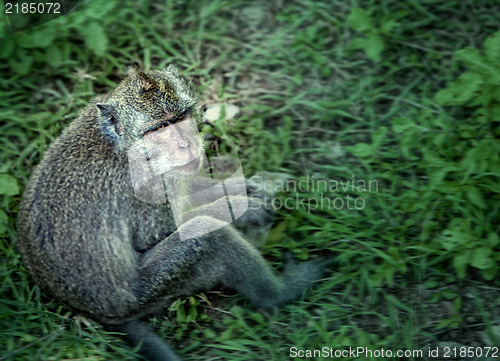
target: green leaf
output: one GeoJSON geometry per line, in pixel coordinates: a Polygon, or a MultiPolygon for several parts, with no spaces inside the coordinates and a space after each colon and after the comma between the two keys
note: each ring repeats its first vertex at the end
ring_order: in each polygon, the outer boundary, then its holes
{"type": "Polygon", "coordinates": [[[496,276],[498,271],[498,267],[497,263],[493,263],[491,267],[482,270],[482,274],[485,279],[489,281],[493,280],[496,276]]]}
{"type": "Polygon", "coordinates": [[[45,53],[47,62],[51,67],[56,68],[60,66],[62,62],[62,58],[63,58],[62,54],[58,47],[53,44],[47,48],[45,53]]]}
{"type": "Polygon", "coordinates": [[[345,150],[349,152],[358,157],[365,158],[363,157],[368,157],[373,155],[375,151],[375,148],[370,144],[362,143],[358,143],[357,145],[345,147],[345,150]]]}
{"type": "Polygon", "coordinates": [[[6,59],[10,57],[15,47],[15,43],[13,39],[10,37],[6,38],[8,39],[2,39],[2,45],[0,48],[0,59],[6,59]]]}
{"type": "Polygon", "coordinates": [[[260,324],[265,322],[265,320],[264,316],[260,313],[256,312],[252,312],[249,318],[254,321],[260,324]]]}
{"type": "Polygon", "coordinates": [[[442,320],[434,327],[438,330],[445,328],[451,327],[453,326],[451,326],[454,321],[453,319],[446,319],[442,320]]]}
{"type": "Polygon", "coordinates": [[[465,65],[472,69],[473,68],[481,68],[487,66],[483,57],[480,53],[479,50],[471,47],[466,47],[455,52],[456,59],[463,61],[465,65]]]}
{"type": "Polygon", "coordinates": [[[51,24],[47,24],[42,27],[36,29],[38,30],[36,31],[31,34],[33,42],[34,42],[34,46],[38,48],[44,48],[52,44],[56,35],[56,29],[52,26],[49,25],[51,24]]]}
{"type": "Polygon", "coordinates": [[[458,249],[465,246],[468,243],[474,239],[471,235],[457,230],[452,230],[448,229],[443,232],[440,241],[443,248],[449,251],[458,249]]]}
{"type": "Polygon", "coordinates": [[[396,133],[401,133],[408,128],[414,126],[414,122],[411,118],[405,117],[396,117],[392,119],[392,130],[396,133]]]}
{"type": "Polygon", "coordinates": [[[427,149],[423,149],[422,151],[423,155],[423,160],[430,166],[436,166],[441,167],[447,165],[446,161],[441,158],[427,149]]]}
{"type": "Polygon", "coordinates": [[[436,134],[432,142],[435,145],[439,147],[440,146],[448,139],[448,134],[442,132],[440,133],[436,134]]]}
{"type": "Polygon", "coordinates": [[[25,32],[20,33],[16,34],[14,38],[16,42],[20,47],[30,49],[36,47],[36,44],[33,37],[29,34],[25,32]]]}
{"type": "Polygon", "coordinates": [[[474,72],[466,72],[450,84],[450,86],[441,90],[435,95],[434,100],[441,105],[461,105],[469,102],[476,93],[479,92],[480,88],[483,83],[482,77],[478,74],[474,72]]]}
{"type": "Polygon", "coordinates": [[[351,12],[347,17],[347,21],[350,27],[354,30],[359,32],[363,32],[374,29],[371,19],[368,13],[364,10],[360,8],[353,8],[351,12]]]}
{"type": "Polygon", "coordinates": [[[479,190],[475,187],[469,187],[466,193],[468,200],[474,205],[482,209],[486,209],[486,204],[484,201],[483,196],[479,190]]]}
{"type": "Polygon", "coordinates": [[[487,242],[490,247],[492,248],[496,246],[499,242],[499,238],[498,234],[494,233],[490,233],[487,238],[487,242]]]}
{"type": "Polygon", "coordinates": [[[380,127],[373,133],[372,138],[372,143],[374,148],[375,148],[379,147],[383,139],[387,133],[387,127],[383,126],[381,127],[380,127]]]}
{"type": "Polygon", "coordinates": [[[428,183],[430,187],[437,186],[443,184],[443,181],[447,173],[451,170],[443,166],[443,168],[439,168],[429,174],[429,179],[428,183]]]}
{"type": "Polygon", "coordinates": [[[7,228],[6,227],[8,223],[8,216],[4,211],[0,209],[0,234],[2,234],[6,233],[7,228]]]}
{"type": "Polygon", "coordinates": [[[390,19],[383,21],[384,22],[380,25],[380,29],[379,29],[382,34],[389,35],[392,31],[392,29],[398,25],[400,24],[394,19],[390,19]]]}
{"type": "Polygon", "coordinates": [[[463,279],[466,276],[467,266],[469,262],[469,252],[468,250],[464,250],[454,255],[453,261],[453,265],[457,274],[459,278],[463,279]]]}
{"type": "Polygon", "coordinates": [[[384,277],[386,282],[389,287],[393,287],[394,285],[394,277],[396,270],[396,268],[390,265],[387,265],[387,267],[385,267],[384,277]]]}
{"type": "Polygon", "coordinates": [[[6,174],[0,174],[0,194],[9,195],[18,195],[20,191],[19,188],[18,184],[16,179],[10,175],[6,174]]]}
{"type": "Polygon", "coordinates": [[[94,22],[82,27],[83,28],[79,31],[85,38],[85,43],[87,48],[91,49],[95,53],[100,56],[104,55],[107,49],[108,41],[107,35],[104,30],[99,24],[94,22]]]}
{"type": "Polygon", "coordinates": [[[9,59],[9,64],[12,69],[18,73],[22,75],[28,74],[30,70],[33,62],[33,57],[27,53],[24,49],[20,49],[15,52],[16,56],[9,59]]]}
{"type": "Polygon", "coordinates": [[[287,221],[282,221],[270,231],[267,238],[267,242],[272,243],[276,243],[282,240],[284,237],[286,233],[287,223],[287,221]]]}
{"type": "Polygon", "coordinates": [[[385,44],[382,38],[377,35],[371,35],[366,38],[355,38],[349,43],[349,48],[354,49],[362,49],[371,60],[378,62],[381,60],[381,54],[385,47],[385,44]]]}
{"type": "Polygon", "coordinates": [[[456,292],[450,289],[444,289],[441,293],[441,294],[445,299],[450,300],[454,299],[458,296],[456,292]]]}
{"type": "Polygon", "coordinates": [[[204,337],[208,338],[209,339],[214,339],[219,335],[216,332],[211,329],[207,328],[203,328],[203,333],[204,337]]]}
{"type": "Polygon", "coordinates": [[[459,182],[455,181],[448,181],[450,182],[446,182],[439,184],[435,184],[435,188],[441,192],[447,194],[456,195],[462,190],[463,186],[459,182]]]}
{"type": "Polygon", "coordinates": [[[428,279],[430,280],[426,280],[423,284],[423,286],[426,290],[427,289],[437,288],[439,286],[439,282],[434,279],[428,279]]]}
{"type": "Polygon", "coordinates": [[[479,50],[469,47],[456,52],[457,59],[462,60],[465,64],[468,67],[472,70],[477,72],[485,76],[488,83],[492,83],[497,84],[500,82],[500,76],[497,69],[488,62],[479,52],[479,50]]]}
{"type": "Polygon", "coordinates": [[[378,63],[381,59],[381,54],[385,47],[385,43],[381,37],[376,35],[371,35],[368,39],[369,46],[365,49],[365,51],[368,57],[374,61],[378,63]]]}
{"type": "Polygon", "coordinates": [[[105,1],[101,1],[89,2],[87,7],[86,10],[86,15],[93,18],[98,19],[103,19],[105,16],[107,14],[115,8],[118,2],[115,0],[109,0],[105,1]]]}
{"type": "Polygon", "coordinates": [[[480,269],[485,269],[489,268],[493,265],[493,261],[490,257],[491,253],[492,253],[492,249],[487,247],[478,247],[474,249],[473,249],[471,253],[470,264],[474,267],[480,269]]]}
{"type": "Polygon", "coordinates": [[[497,31],[496,33],[488,37],[484,42],[484,52],[487,59],[490,63],[495,64],[499,64],[500,62],[500,31],[497,31]]]}

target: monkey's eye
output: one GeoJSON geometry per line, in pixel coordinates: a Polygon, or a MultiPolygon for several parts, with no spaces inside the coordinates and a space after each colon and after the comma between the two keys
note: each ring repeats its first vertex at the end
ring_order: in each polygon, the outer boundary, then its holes
{"type": "Polygon", "coordinates": [[[160,130],[164,128],[170,124],[170,122],[167,122],[162,124],[156,128],[155,127],[155,131],[160,130]]]}
{"type": "Polygon", "coordinates": [[[177,123],[177,121],[181,121],[185,119],[186,118],[188,114],[188,110],[185,111],[179,115],[177,116],[176,121],[177,123]]]}

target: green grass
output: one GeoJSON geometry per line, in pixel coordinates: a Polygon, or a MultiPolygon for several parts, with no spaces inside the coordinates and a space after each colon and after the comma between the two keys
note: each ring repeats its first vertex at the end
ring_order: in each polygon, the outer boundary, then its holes
{"type": "Polygon", "coordinates": [[[428,350],[438,346],[479,347],[500,345],[499,221],[500,193],[500,107],[500,40],[497,16],[500,6],[497,1],[384,1],[289,1],[285,2],[203,1],[103,1],[81,2],[76,11],[38,27],[11,35],[4,14],[0,18],[0,170],[1,176],[0,197],[0,360],[121,360],[131,358],[132,350],[91,320],[82,320],[42,294],[29,278],[14,248],[17,208],[29,175],[50,143],[92,97],[112,89],[132,64],[148,69],[175,64],[194,78],[207,105],[224,101],[242,107],[242,117],[213,127],[205,124],[203,132],[214,134],[218,151],[238,155],[248,176],[259,170],[289,172],[303,188],[285,190],[280,197],[293,207],[282,208],[263,253],[279,269],[283,249],[290,249],[300,260],[334,251],[337,269],[302,301],[268,314],[249,308],[246,301],[227,290],[208,292],[167,305],[165,315],[153,317],[152,323],[186,360],[289,360],[292,345],[300,349],[363,347],[373,350],[428,350]],[[346,202],[348,197],[364,207],[315,206],[325,198],[346,202]],[[377,181],[377,189],[341,189],[352,181],[377,181]]]}

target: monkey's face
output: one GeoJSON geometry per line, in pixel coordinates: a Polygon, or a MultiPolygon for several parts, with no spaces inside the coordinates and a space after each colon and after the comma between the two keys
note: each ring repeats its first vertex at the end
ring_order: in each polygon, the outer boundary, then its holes
{"type": "Polygon", "coordinates": [[[194,93],[186,80],[180,76],[172,66],[166,70],[145,72],[135,69],[129,70],[129,77],[122,82],[112,94],[106,103],[96,105],[100,110],[102,128],[104,132],[115,144],[118,151],[127,153],[129,157],[134,156],[137,162],[140,158],[148,162],[149,169],[157,175],[177,176],[195,174],[200,168],[204,152],[202,139],[198,131],[198,123],[200,119],[200,114],[194,93]]]}
{"type": "Polygon", "coordinates": [[[183,175],[196,174],[202,163],[203,148],[201,136],[198,131],[196,123],[188,110],[180,116],[176,118],[175,122],[167,120],[154,130],[147,131],[142,138],[142,144],[147,155],[153,173],[160,175],[183,175]]]}

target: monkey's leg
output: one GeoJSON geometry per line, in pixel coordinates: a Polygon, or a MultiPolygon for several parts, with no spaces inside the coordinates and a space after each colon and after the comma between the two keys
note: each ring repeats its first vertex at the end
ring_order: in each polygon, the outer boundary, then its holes
{"type": "Polygon", "coordinates": [[[216,201],[193,209],[183,214],[184,221],[206,215],[222,221],[230,222],[232,226],[240,231],[244,234],[245,240],[250,241],[256,248],[262,248],[263,244],[272,225],[274,210],[266,205],[262,199],[254,197],[240,196],[229,196],[231,197],[219,199],[216,201]],[[233,216],[237,218],[231,223],[228,212],[228,204],[230,204],[233,216]],[[239,210],[245,210],[243,214],[239,210]]]}
{"type": "Polygon", "coordinates": [[[181,361],[181,360],[166,342],[159,336],[158,336],[147,322],[136,320],[120,326],[115,326],[113,329],[126,334],[125,339],[133,348],[141,342],[141,346],[139,353],[149,361],[181,361]]]}
{"type": "MultiPolygon", "coordinates": [[[[197,238],[181,240],[176,232],[144,253],[140,262],[139,279],[136,288],[140,303],[146,304],[151,300],[164,296],[174,297],[191,294],[197,291],[208,289],[219,283],[237,290],[253,303],[256,307],[266,309],[288,303],[301,297],[303,291],[324,275],[323,269],[328,261],[293,263],[286,265],[282,275],[277,275],[257,250],[248,242],[231,226],[226,226],[197,238]]],[[[190,220],[181,226],[180,231],[188,232],[192,227],[198,231],[204,229],[213,229],[214,222],[220,225],[220,221],[209,217],[201,216],[190,220]]]]}

